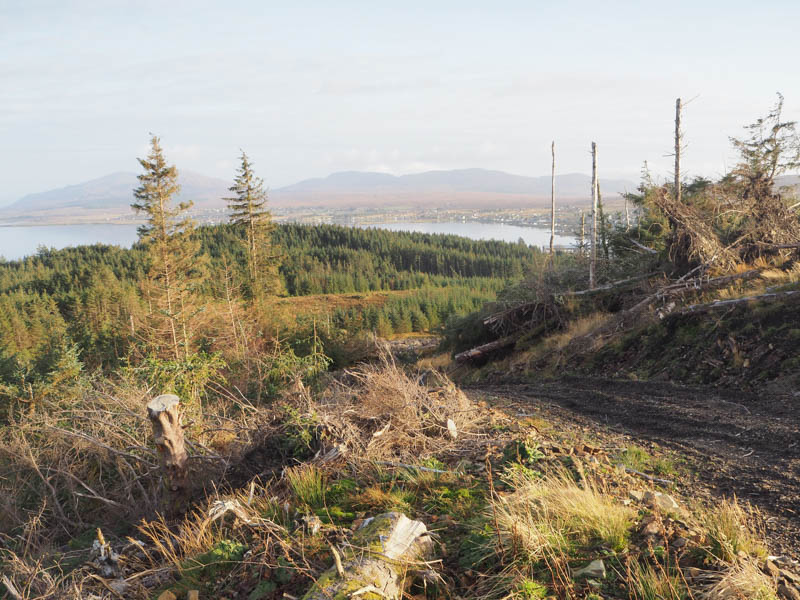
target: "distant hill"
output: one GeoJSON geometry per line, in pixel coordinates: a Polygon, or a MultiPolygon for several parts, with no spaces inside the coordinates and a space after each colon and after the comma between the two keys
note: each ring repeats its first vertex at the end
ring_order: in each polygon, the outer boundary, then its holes
{"type": "Polygon", "coordinates": [[[783,187],[794,188],[795,191],[800,191],[800,175],[785,175],[780,177],[776,178],[775,183],[779,188],[783,187]]]}
{"type": "MultiPolygon", "coordinates": [[[[345,206],[349,203],[356,206],[378,203],[383,207],[388,204],[481,207],[487,208],[509,206],[542,205],[550,198],[551,176],[529,177],[497,171],[473,168],[469,169],[427,172],[399,176],[377,173],[352,171],[335,173],[324,178],[309,179],[274,191],[273,200],[277,204],[345,206]]],[[[591,179],[588,175],[573,173],[556,176],[556,194],[561,201],[589,201],[591,179]]],[[[602,193],[611,201],[621,192],[634,190],[637,184],[626,180],[602,180],[602,193]]]]}
{"type": "MultiPolygon", "coordinates": [[[[136,173],[118,172],[78,184],[43,192],[30,194],[0,210],[0,217],[4,218],[15,217],[20,218],[39,219],[61,215],[74,217],[89,216],[110,218],[131,213],[130,204],[134,201],[133,190],[138,184],[136,173]]],[[[221,208],[226,204],[220,199],[226,195],[231,184],[223,180],[209,177],[189,171],[180,171],[179,178],[181,189],[177,199],[184,200],[192,199],[198,209],[221,208]]]]}
{"type": "MultiPolygon", "coordinates": [[[[550,176],[528,177],[484,169],[462,169],[397,176],[381,173],[352,171],[335,173],[323,178],[308,179],[286,187],[270,191],[270,205],[282,208],[348,208],[369,207],[385,209],[408,207],[495,208],[548,205],[550,194],[550,176]]],[[[7,222],[47,222],[54,223],[132,221],[134,217],[130,207],[137,182],[135,173],[119,172],[82,183],[48,191],[30,194],[0,210],[0,220],[7,222]]],[[[226,205],[222,199],[229,194],[230,182],[187,171],[180,171],[181,200],[194,200],[196,211],[223,211],[226,205]]],[[[583,203],[589,200],[590,176],[581,174],[564,174],[556,177],[556,193],[560,202],[583,203]]],[[[635,189],[636,183],[622,180],[601,180],[605,202],[613,203],[620,192],[635,189]]]]}

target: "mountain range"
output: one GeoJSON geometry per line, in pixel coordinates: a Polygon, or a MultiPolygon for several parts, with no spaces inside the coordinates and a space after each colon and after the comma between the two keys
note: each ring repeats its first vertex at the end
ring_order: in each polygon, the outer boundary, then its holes
{"type": "MultiPolygon", "coordinates": [[[[383,173],[350,171],[334,173],[326,177],[309,179],[269,192],[270,206],[283,209],[370,208],[386,209],[423,207],[476,208],[498,208],[547,206],[550,195],[550,176],[529,177],[478,168],[470,169],[434,171],[398,176],[383,173]]],[[[133,218],[130,207],[137,182],[135,173],[117,172],[95,179],[66,187],[28,195],[0,210],[0,218],[5,222],[79,222],[106,221],[133,218]]],[[[189,171],[180,171],[181,192],[176,199],[194,201],[194,211],[223,211],[226,205],[223,198],[229,195],[230,182],[189,171]]],[[[556,176],[556,193],[559,201],[577,204],[589,201],[590,179],[588,175],[573,173],[556,176]]],[[[635,189],[636,183],[624,180],[600,180],[604,198],[612,201],[621,192],[635,189]]]]}

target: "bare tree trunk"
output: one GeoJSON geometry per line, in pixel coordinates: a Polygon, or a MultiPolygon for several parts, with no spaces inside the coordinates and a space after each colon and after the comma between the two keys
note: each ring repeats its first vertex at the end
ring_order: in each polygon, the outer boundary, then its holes
{"type": "Polygon", "coordinates": [[[173,394],[165,394],[152,399],[147,406],[148,417],[151,422],[155,444],[157,448],[169,494],[171,507],[174,511],[186,497],[189,489],[187,464],[188,456],[185,449],[183,429],[181,421],[182,413],[179,397],[173,394]]]}
{"type": "Polygon", "coordinates": [[[551,144],[552,163],[551,178],[551,222],[550,253],[552,259],[554,252],[555,217],[555,144],[553,140],[551,144]]]}
{"type": "Polygon", "coordinates": [[[597,147],[594,141],[591,145],[592,151],[592,225],[590,255],[589,276],[589,288],[594,289],[596,282],[596,268],[597,246],[597,220],[598,198],[597,161],[597,147]]]}
{"type": "Polygon", "coordinates": [[[677,202],[681,203],[681,181],[680,177],[681,159],[681,115],[682,103],[680,98],[676,98],[676,105],[675,130],[675,156],[674,179],[675,197],[677,202]]]}
{"type": "Polygon", "coordinates": [[[625,218],[626,220],[626,230],[627,232],[630,228],[631,224],[630,223],[630,219],[628,199],[627,191],[624,197],[625,218]]]}
{"type": "Polygon", "coordinates": [[[340,551],[331,546],[335,566],[319,576],[312,588],[303,596],[303,600],[328,600],[336,598],[382,598],[386,600],[399,600],[403,595],[404,587],[411,578],[406,578],[406,571],[414,568],[421,569],[419,561],[426,559],[431,552],[433,543],[423,522],[411,520],[401,513],[389,512],[368,520],[356,531],[350,544],[340,551]]]}
{"type": "Polygon", "coordinates": [[[581,219],[580,240],[580,244],[579,248],[581,257],[585,257],[585,212],[581,209],[581,219]]]}

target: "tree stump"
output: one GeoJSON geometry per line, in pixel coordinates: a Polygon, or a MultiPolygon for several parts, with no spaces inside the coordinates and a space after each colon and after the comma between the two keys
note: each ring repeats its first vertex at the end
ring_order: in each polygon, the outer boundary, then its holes
{"type": "Polygon", "coordinates": [[[183,428],[181,423],[182,413],[179,397],[173,394],[164,394],[153,399],[147,404],[148,417],[152,425],[155,444],[158,450],[160,460],[173,509],[177,509],[179,503],[186,497],[188,490],[188,473],[187,464],[188,456],[185,449],[183,428]]]}
{"type": "MultiPolygon", "coordinates": [[[[389,512],[365,521],[356,532],[350,545],[343,550],[340,558],[338,552],[334,552],[335,565],[321,575],[315,584],[304,596],[302,600],[344,600],[350,598],[392,600],[400,600],[406,572],[411,565],[428,557],[432,551],[433,544],[424,523],[410,519],[401,513],[389,512]]],[[[424,565],[417,564],[418,570],[425,570],[424,565]]]]}

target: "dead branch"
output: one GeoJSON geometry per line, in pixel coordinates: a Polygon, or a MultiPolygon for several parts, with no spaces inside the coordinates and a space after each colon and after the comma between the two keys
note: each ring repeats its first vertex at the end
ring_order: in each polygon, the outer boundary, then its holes
{"type": "Polygon", "coordinates": [[[731,306],[755,302],[773,302],[800,293],[800,291],[794,290],[792,291],[778,292],[727,300],[720,300],[708,303],[691,305],[675,314],[681,315],[686,314],[694,314],[731,306]]]}
{"type": "Polygon", "coordinates": [[[631,474],[636,475],[645,479],[652,482],[657,483],[664,485],[674,485],[674,481],[670,480],[662,479],[657,478],[653,476],[633,469],[625,466],[621,463],[617,466],[624,468],[625,472],[631,474]]]}

